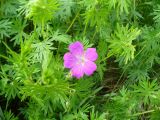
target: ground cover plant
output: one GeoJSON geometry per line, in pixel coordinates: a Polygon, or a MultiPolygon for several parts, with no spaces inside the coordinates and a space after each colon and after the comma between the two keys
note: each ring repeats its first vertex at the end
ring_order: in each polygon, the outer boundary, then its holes
{"type": "Polygon", "coordinates": [[[160,120],[160,0],[0,0],[0,120],[160,120]]]}

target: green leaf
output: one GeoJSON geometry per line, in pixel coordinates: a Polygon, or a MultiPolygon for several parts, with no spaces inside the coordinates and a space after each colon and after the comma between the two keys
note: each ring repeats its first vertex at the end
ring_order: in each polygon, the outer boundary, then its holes
{"type": "Polygon", "coordinates": [[[10,37],[11,27],[12,22],[7,19],[1,19],[0,22],[0,37],[1,41],[4,37],[10,37]]]}
{"type": "Polygon", "coordinates": [[[108,56],[110,56],[115,55],[117,59],[120,63],[121,64],[127,64],[128,62],[129,61],[133,59],[134,57],[135,49],[135,45],[132,44],[133,40],[135,40],[140,34],[140,30],[136,29],[138,28],[132,28],[134,27],[129,28],[129,25],[124,26],[120,26],[118,23],[117,28],[117,29],[113,35],[112,33],[112,37],[111,40],[107,41],[110,43],[109,48],[110,50],[108,56]]]}

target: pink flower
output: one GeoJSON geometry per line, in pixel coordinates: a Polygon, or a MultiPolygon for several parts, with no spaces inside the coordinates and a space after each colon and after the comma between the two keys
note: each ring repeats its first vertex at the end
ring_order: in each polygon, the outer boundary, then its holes
{"type": "Polygon", "coordinates": [[[85,52],[83,46],[78,40],[77,42],[73,42],[75,43],[70,44],[69,49],[70,52],[66,53],[64,56],[64,66],[65,68],[69,68],[72,75],[73,76],[79,79],[79,78],[83,77],[84,73],[85,74],[89,76],[92,75],[97,68],[96,64],[94,62],[98,57],[98,55],[95,48],[88,48],[85,52]]]}

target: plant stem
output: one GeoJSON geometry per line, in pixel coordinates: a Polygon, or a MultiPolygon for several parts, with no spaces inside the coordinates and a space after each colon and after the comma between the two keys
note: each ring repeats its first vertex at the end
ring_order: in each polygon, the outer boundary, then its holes
{"type": "MultiPolygon", "coordinates": [[[[70,30],[74,23],[79,14],[80,10],[79,10],[76,15],[72,21],[70,25],[66,31],[65,33],[68,33],[69,29],[70,30]]],[[[57,54],[58,55],[60,47],[60,43],[58,43],[57,54]]]]}
{"type": "MultiPolygon", "coordinates": [[[[135,0],[133,1],[134,3],[133,2],[134,8],[134,13],[136,9],[136,5],[135,0]]],[[[136,18],[134,14],[134,24],[136,22],[136,18]]]]}
{"type": "Polygon", "coordinates": [[[87,22],[85,25],[85,27],[83,31],[83,37],[85,35],[88,24],[87,22]]]}
{"type": "Polygon", "coordinates": [[[70,25],[66,31],[65,33],[68,33],[69,29],[70,30],[74,23],[76,19],[79,15],[80,10],[79,10],[76,15],[72,21],[70,25]]]}
{"type": "Polygon", "coordinates": [[[93,41],[97,32],[97,29],[96,29],[93,35],[92,40],[93,41]]]}
{"type": "Polygon", "coordinates": [[[131,115],[132,117],[135,116],[143,115],[149,113],[155,112],[155,110],[149,110],[147,111],[143,111],[145,112],[138,113],[131,115]]]}
{"type": "Polygon", "coordinates": [[[41,29],[41,33],[44,41],[44,35],[45,37],[44,32],[44,19],[43,17],[42,21],[41,25],[42,23],[41,27],[43,27],[41,29]]]}

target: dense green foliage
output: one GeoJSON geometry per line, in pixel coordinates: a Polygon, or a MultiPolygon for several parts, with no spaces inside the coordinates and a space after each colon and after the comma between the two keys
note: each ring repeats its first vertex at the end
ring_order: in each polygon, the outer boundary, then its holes
{"type": "Polygon", "coordinates": [[[160,0],[0,0],[0,119],[5,120],[92,120],[160,120],[160,48],[160,0]],[[97,70],[92,76],[85,76],[78,80],[70,75],[69,70],[64,68],[63,63],[63,56],[68,50],[68,46],[75,41],[80,41],[84,44],[85,48],[92,47],[96,48],[98,53],[97,70]]]}

